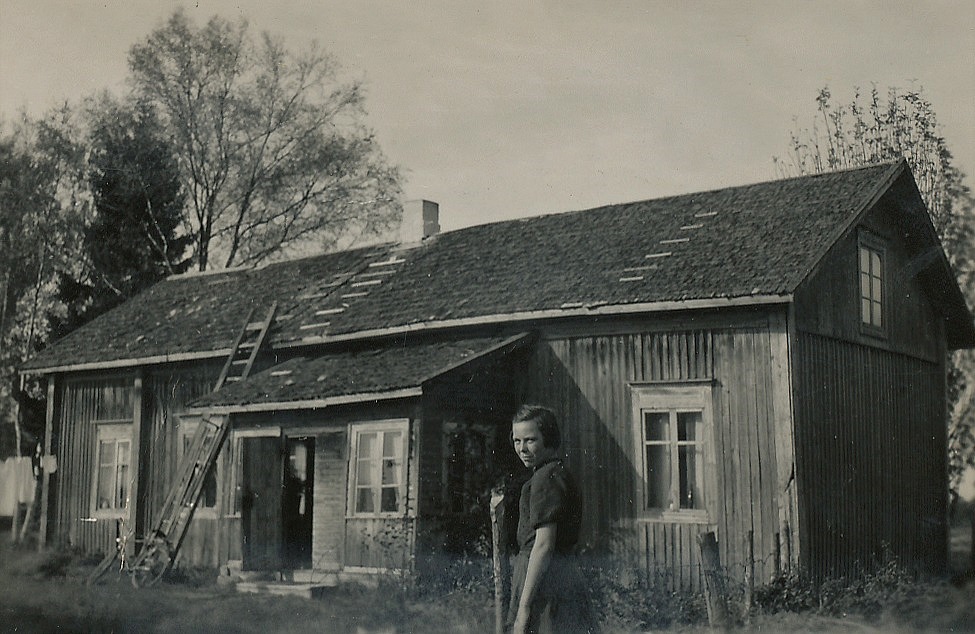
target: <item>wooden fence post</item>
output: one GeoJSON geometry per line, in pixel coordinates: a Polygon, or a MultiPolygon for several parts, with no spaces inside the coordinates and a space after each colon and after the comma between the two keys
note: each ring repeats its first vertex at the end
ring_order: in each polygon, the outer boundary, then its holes
{"type": "Polygon", "coordinates": [[[494,584],[495,634],[503,634],[505,621],[506,594],[505,589],[505,563],[504,559],[507,554],[507,549],[505,541],[506,531],[504,504],[504,491],[500,489],[493,489],[490,503],[490,514],[492,533],[493,568],[494,584]]]}
{"type": "Polygon", "coordinates": [[[743,606],[742,611],[742,615],[747,624],[749,619],[752,603],[752,595],[754,583],[754,570],[755,566],[754,557],[754,535],[753,530],[748,530],[746,537],[746,551],[748,554],[748,559],[746,563],[743,606]]]}
{"type": "Polygon", "coordinates": [[[729,621],[726,602],[725,586],[723,581],[717,542],[714,532],[700,533],[697,538],[701,551],[705,585],[705,594],[710,626],[715,627],[725,627],[729,625],[729,621]]]}

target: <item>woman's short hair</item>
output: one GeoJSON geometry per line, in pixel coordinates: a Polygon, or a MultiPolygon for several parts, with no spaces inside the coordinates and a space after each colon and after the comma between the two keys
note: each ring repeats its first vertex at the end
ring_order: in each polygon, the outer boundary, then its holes
{"type": "Polygon", "coordinates": [[[560,431],[556,414],[552,409],[538,405],[525,404],[521,406],[512,419],[512,424],[531,422],[536,422],[545,447],[554,449],[559,447],[561,442],[560,431]]]}

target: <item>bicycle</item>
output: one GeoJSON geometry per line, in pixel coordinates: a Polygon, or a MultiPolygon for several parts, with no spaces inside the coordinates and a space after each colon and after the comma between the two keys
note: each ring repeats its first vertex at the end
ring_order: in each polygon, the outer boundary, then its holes
{"type": "Polygon", "coordinates": [[[86,585],[92,585],[100,579],[117,563],[119,576],[124,573],[128,574],[132,585],[137,588],[154,586],[161,579],[171,563],[172,551],[164,535],[158,532],[148,539],[148,543],[132,561],[129,556],[127,546],[130,539],[134,538],[134,530],[126,530],[124,517],[116,520],[116,547],[113,552],[108,553],[87,578],[86,585]]]}

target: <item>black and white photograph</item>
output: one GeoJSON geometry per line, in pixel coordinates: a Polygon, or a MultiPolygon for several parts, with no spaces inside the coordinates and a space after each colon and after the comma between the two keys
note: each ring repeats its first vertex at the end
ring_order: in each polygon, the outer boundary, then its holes
{"type": "Polygon", "coordinates": [[[975,4],[969,0],[579,0],[523,2],[332,0],[0,0],[0,632],[621,634],[655,632],[975,632],[975,4]]]}

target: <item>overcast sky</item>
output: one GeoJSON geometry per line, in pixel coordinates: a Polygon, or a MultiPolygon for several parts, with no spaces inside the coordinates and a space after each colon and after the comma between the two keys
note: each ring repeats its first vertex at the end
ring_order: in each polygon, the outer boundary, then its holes
{"type": "Polygon", "coordinates": [[[102,88],[124,91],[127,50],[182,5],[199,24],[216,13],[228,18],[246,17],[253,28],[282,36],[295,47],[316,39],[343,61],[347,75],[366,80],[368,119],[390,160],[405,169],[407,198],[428,198],[440,203],[444,230],[502,219],[668,195],[775,178],[772,156],[786,153],[795,117],[812,122],[817,91],[826,84],[841,101],[849,100],[854,86],[922,86],[935,108],[958,167],[975,176],[975,1],[947,1],[725,2],[497,1],[402,2],[303,0],[285,2],[213,0],[184,3],[149,0],[74,2],[62,0],[0,0],[0,115],[9,120],[22,108],[35,115],[64,99],[74,100],[102,88]]]}

